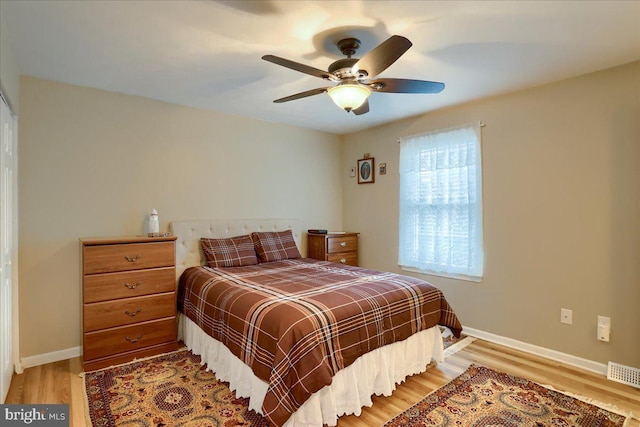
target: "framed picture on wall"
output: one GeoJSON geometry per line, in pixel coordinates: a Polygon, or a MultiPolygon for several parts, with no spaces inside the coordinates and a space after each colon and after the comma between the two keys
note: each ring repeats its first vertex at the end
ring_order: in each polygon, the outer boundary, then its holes
{"type": "Polygon", "coordinates": [[[375,183],[374,168],[374,158],[370,157],[369,158],[358,159],[358,166],[357,170],[358,180],[358,184],[375,183]]]}

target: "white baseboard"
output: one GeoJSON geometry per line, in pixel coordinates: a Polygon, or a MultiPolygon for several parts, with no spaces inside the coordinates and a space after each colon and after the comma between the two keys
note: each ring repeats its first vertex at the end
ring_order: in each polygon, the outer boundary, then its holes
{"type": "MultiPolygon", "coordinates": [[[[28,357],[24,357],[20,359],[21,370],[32,367],[46,364],[81,356],[82,354],[82,347],[79,346],[62,350],[28,357]]],[[[16,364],[16,369],[18,368],[18,364],[16,364]]]]}
{"type": "Polygon", "coordinates": [[[606,376],[608,367],[604,364],[554,350],[527,343],[506,337],[501,336],[469,327],[463,326],[463,330],[465,334],[491,342],[519,350],[539,356],[545,357],[549,359],[580,368],[606,376]]]}
{"type": "MultiPolygon", "coordinates": [[[[606,364],[601,363],[531,344],[469,327],[463,326],[464,333],[467,335],[526,352],[577,367],[606,376],[608,368],[606,364]]],[[[82,352],[82,347],[74,347],[68,349],[22,358],[20,364],[16,363],[16,371],[19,367],[22,369],[59,361],[81,356],[82,352]]]]}

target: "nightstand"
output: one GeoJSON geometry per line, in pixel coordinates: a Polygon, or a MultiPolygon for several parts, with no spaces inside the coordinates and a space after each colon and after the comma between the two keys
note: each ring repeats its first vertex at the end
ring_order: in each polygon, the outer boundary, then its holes
{"type": "Polygon", "coordinates": [[[358,266],[358,233],[335,233],[321,234],[307,233],[307,245],[308,257],[316,259],[340,263],[354,266],[358,266]]]}

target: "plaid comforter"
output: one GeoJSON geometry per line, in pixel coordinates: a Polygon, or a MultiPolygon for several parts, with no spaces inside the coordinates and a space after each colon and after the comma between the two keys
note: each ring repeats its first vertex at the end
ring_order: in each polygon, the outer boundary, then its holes
{"type": "Polygon", "coordinates": [[[462,327],[440,290],[416,278],[309,259],[294,259],[243,267],[223,268],[191,267],[181,275],[178,303],[179,309],[209,335],[221,342],[234,354],[252,369],[255,375],[269,384],[262,409],[263,414],[273,425],[280,426],[315,392],[332,382],[332,377],[360,356],[384,345],[403,340],[415,333],[439,324],[449,327],[458,337],[462,327]]]}

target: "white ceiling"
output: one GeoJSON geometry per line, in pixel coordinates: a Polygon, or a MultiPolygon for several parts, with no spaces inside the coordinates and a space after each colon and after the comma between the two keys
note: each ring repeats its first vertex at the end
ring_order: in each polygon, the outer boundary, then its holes
{"type": "Polygon", "coordinates": [[[174,103],[342,134],[471,100],[538,85],[638,60],[640,56],[640,1],[280,1],[148,1],[13,1],[1,0],[3,24],[7,26],[11,49],[21,73],[41,78],[147,97],[174,103]],[[262,55],[273,54],[324,70],[341,55],[333,43],[344,36],[356,36],[363,42],[357,58],[395,33],[411,39],[413,47],[379,76],[444,82],[447,88],[439,94],[371,94],[369,114],[357,116],[343,112],[324,94],[281,104],[273,104],[274,99],[326,85],[326,81],[260,60],[262,55]]]}

